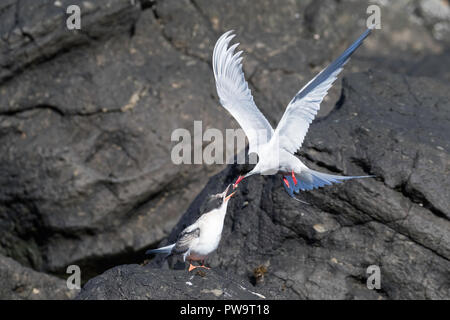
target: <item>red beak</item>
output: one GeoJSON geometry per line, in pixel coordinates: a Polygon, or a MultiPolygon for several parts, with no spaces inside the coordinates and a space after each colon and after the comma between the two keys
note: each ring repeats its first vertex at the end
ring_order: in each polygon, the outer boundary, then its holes
{"type": "Polygon", "coordinates": [[[233,189],[237,188],[239,183],[244,179],[244,178],[245,177],[240,175],[239,177],[233,185],[233,189]]]}

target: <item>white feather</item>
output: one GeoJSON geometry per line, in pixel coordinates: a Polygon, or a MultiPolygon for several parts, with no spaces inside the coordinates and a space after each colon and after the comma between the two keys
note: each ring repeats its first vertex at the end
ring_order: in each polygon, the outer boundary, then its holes
{"type": "Polygon", "coordinates": [[[241,55],[242,51],[234,53],[238,43],[228,47],[229,43],[234,37],[232,31],[228,31],[219,38],[215,46],[213,54],[213,68],[218,96],[223,107],[229,111],[244,131],[249,142],[249,153],[253,152],[258,153],[258,146],[262,143],[269,141],[273,134],[273,129],[267,120],[254,103],[253,97],[244,76],[241,63],[242,59],[241,55]]]}

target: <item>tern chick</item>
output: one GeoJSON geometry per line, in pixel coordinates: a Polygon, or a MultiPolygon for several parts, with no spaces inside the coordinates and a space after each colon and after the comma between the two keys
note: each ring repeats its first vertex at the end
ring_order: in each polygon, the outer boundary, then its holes
{"type": "Polygon", "coordinates": [[[189,260],[189,272],[198,267],[210,269],[204,265],[205,258],[211,253],[217,249],[220,241],[227,209],[228,202],[235,192],[227,196],[227,193],[231,185],[229,185],[224,192],[211,196],[208,204],[209,210],[198,218],[195,222],[183,230],[178,237],[176,242],[167,246],[147,251],[146,254],[161,253],[166,253],[167,257],[173,255],[182,255],[184,261],[189,260]],[[201,266],[193,266],[192,261],[201,261],[201,266]]]}

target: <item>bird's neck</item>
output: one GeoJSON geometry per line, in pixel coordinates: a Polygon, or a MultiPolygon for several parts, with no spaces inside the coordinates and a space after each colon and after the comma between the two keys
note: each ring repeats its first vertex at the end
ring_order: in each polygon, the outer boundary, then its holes
{"type": "Polygon", "coordinates": [[[225,218],[227,210],[228,202],[227,202],[223,204],[216,212],[217,215],[223,219],[225,218]]]}
{"type": "Polygon", "coordinates": [[[244,177],[245,178],[249,177],[250,176],[254,175],[258,173],[258,169],[256,166],[254,169],[247,173],[244,177]]]}

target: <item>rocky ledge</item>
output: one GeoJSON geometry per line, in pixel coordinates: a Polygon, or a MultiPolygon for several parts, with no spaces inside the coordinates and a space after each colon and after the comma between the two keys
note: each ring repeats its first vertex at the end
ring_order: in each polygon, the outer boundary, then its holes
{"type": "MultiPolygon", "coordinates": [[[[240,127],[218,102],[211,66],[213,44],[224,31],[235,29],[244,54],[244,70],[258,106],[272,124],[276,124],[293,94],[363,31],[371,1],[275,1],[207,0],[62,0],[58,1],[6,0],[0,2],[0,263],[2,282],[0,298],[70,298],[74,294],[64,290],[67,266],[79,265],[84,282],[122,264],[142,263],[145,250],[174,239],[177,232],[201,212],[205,196],[224,189],[239,173],[239,166],[207,165],[176,165],[169,161],[174,143],[170,136],[175,129],[186,128],[193,134],[193,121],[201,120],[204,128],[226,129],[240,127]],[[67,5],[79,5],[82,13],[81,30],[67,30],[67,5]]],[[[304,206],[287,198],[277,178],[254,177],[243,182],[230,207],[220,249],[208,260],[214,271],[233,275],[269,298],[285,295],[291,298],[448,298],[449,220],[449,96],[448,91],[450,50],[448,1],[430,0],[378,1],[382,12],[382,27],[365,40],[323,102],[299,156],[314,168],[341,174],[374,174],[377,178],[349,183],[299,195],[312,205],[304,206]],[[380,265],[382,276],[382,290],[369,292],[365,285],[367,265],[380,265]]],[[[150,262],[148,268],[161,267],[158,257],[150,262]]]]}
{"type": "Polygon", "coordinates": [[[185,300],[208,299],[232,299],[259,300],[278,296],[276,291],[265,289],[255,289],[248,281],[230,273],[226,273],[219,269],[204,270],[198,269],[189,273],[185,270],[158,269],[134,264],[112,268],[101,275],[90,280],[84,287],[77,299],[145,299],[181,299],[185,300]]]}
{"type": "MultiPolygon", "coordinates": [[[[299,195],[311,205],[305,205],[291,199],[284,191],[279,177],[252,177],[243,181],[229,206],[221,243],[217,251],[207,260],[215,272],[226,272],[241,277],[252,292],[269,291],[268,298],[275,299],[281,296],[297,299],[448,299],[450,295],[449,275],[450,261],[449,153],[450,101],[446,86],[426,78],[413,78],[381,72],[368,72],[351,74],[344,79],[342,95],[335,109],[325,118],[312,125],[300,157],[312,167],[324,171],[347,175],[375,175],[375,178],[352,181],[299,195]],[[381,288],[373,291],[367,288],[367,268],[372,265],[379,266],[381,273],[381,288]]],[[[111,286],[122,286],[123,298],[171,298],[171,292],[148,293],[147,285],[136,281],[116,281],[111,272],[135,273],[137,266],[121,266],[86,285],[80,297],[108,297],[94,292],[107,292],[111,286]]],[[[237,177],[242,167],[235,165],[229,167],[211,179],[178,223],[165,243],[174,241],[178,233],[201,214],[208,196],[221,191],[237,177]]],[[[168,270],[156,277],[150,269],[146,269],[152,280],[151,288],[163,286],[181,271],[168,270]]],[[[214,277],[215,285],[220,291],[227,287],[226,277],[214,277]]],[[[149,267],[168,266],[158,257],[150,261],[149,267]]],[[[187,281],[188,273],[184,270],[180,281],[187,281]]]]}

